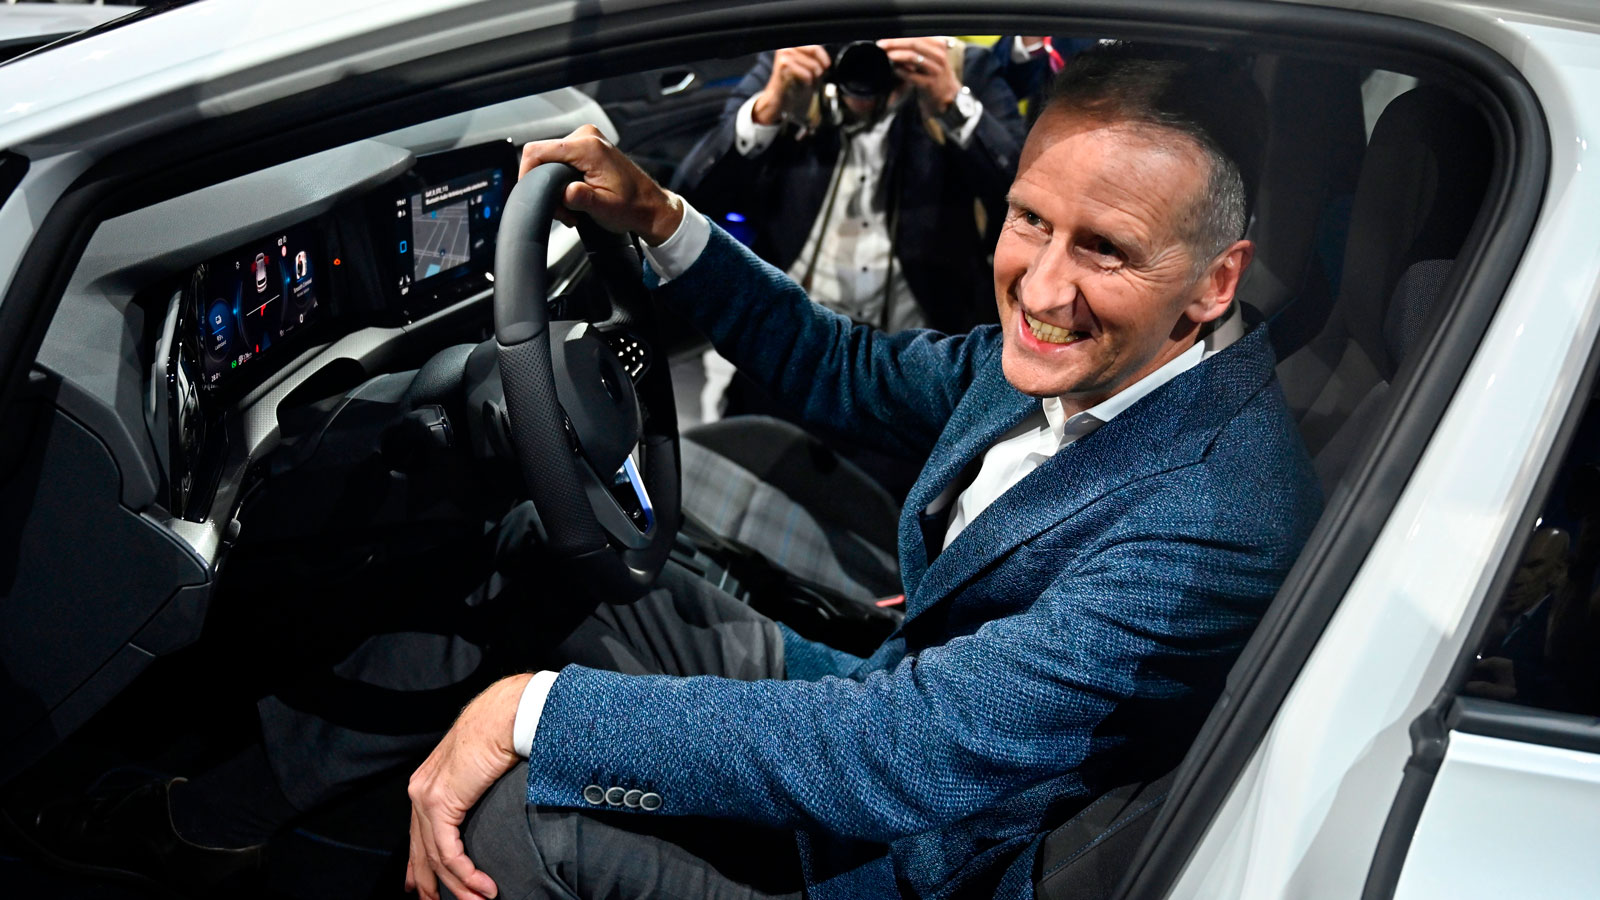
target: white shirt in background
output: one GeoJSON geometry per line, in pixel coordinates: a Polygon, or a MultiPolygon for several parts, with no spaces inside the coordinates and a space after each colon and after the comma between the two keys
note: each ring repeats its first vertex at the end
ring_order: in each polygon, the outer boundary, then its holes
{"type": "MultiPolygon", "coordinates": [[[[876,325],[882,324],[886,282],[892,280],[892,298],[887,325],[890,332],[927,325],[898,262],[891,266],[892,238],[888,213],[889,196],[882,183],[886,170],[888,133],[898,113],[892,111],[867,127],[842,128],[842,155],[829,182],[836,192],[831,206],[825,198],[807,238],[787,274],[806,289],[811,299],[854,320],[876,325]]],[[[746,158],[763,152],[779,137],[780,125],[758,125],[753,118],[754,95],[739,108],[735,121],[735,147],[746,158]]],[[[969,143],[983,111],[980,103],[968,93],[961,93],[955,103],[966,121],[953,137],[961,148],[969,143]]]]}

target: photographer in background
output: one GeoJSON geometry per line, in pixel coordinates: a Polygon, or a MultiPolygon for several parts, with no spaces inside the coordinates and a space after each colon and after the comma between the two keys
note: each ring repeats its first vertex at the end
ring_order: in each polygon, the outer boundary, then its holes
{"type": "Polygon", "coordinates": [[[681,165],[674,187],[716,220],[737,212],[752,226],[752,250],[792,276],[815,301],[857,320],[890,331],[923,326],[958,333],[994,316],[989,256],[1024,135],[1015,97],[999,77],[990,52],[941,36],[783,49],[762,55],[729,99],[718,128],[700,141],[681,165]]]}

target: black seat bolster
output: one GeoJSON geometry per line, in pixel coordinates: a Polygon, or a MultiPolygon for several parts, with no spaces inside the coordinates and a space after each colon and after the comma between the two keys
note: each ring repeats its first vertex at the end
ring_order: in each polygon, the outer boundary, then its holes
{"type": "Polygon", "coordinates": [[[1175,780],[1175,770],[1155,780],[1121,786],[1101,796],[1046,836],[1035,861],[1035,895],[1043,900],[1086,900],[1111,896],[1126,873],[1136,851],[1146,835],[1175,780]]]}

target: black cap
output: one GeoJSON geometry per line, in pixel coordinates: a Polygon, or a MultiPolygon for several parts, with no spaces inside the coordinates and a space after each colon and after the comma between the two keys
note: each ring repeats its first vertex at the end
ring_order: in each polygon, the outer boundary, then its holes
{"type": "Polygon", "coordinates": [[[845,45],[835,56],[831,78],[845,95],[860,98],[875,98],[885,96],[893,91],[899,80],[885,51],[875,43],[868,41],[860,41],[845,45]]]}

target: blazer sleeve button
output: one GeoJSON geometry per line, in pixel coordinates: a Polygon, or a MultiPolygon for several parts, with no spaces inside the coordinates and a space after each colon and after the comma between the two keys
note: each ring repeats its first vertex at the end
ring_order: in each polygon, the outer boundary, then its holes
{"type": "Polygon", "coordinates": [[[604,800],[608,805],[615,806],[622,805],[626,792],[625,788],[619,787],[612,787],[604,793],[604,800]]]}
{"type": "Polygon", "coordinates": [[[598,785],[591,784],[585,787],[582,792],[583,799],[590,805],[599,805],[605,802],[605,791],[598,785]]]}
{"type": "Polygon", "coordinates": [[[639,799],[639,804],[640,808],[646,811],[653,811],[659,809],[663,803],[663,798],[658,793],[652,792],[648,792],[643,794],[639,799]]]}
{"type": "Polygon", "coordinates": [[[623,798],[623,805],[628,808],[635,809],[640,808],[643,792],[635,789],[627,791],[623,798]]]}

